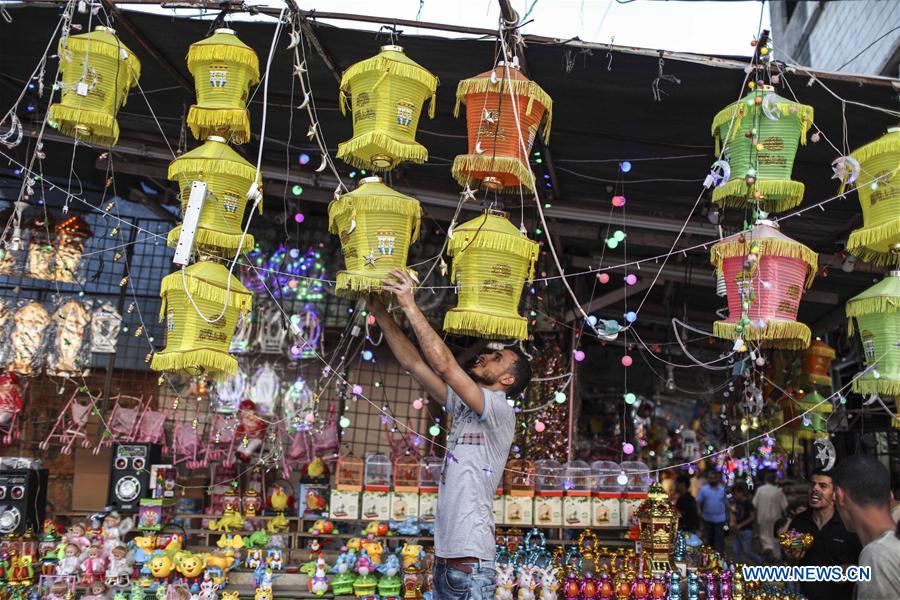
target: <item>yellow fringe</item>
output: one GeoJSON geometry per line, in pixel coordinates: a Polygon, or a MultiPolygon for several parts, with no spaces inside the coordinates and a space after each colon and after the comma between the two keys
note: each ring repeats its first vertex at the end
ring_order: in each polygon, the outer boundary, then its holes
{"type": "MultiPolygon", "coordinates": [[[[511,174],[519,180],[524,188],[533,191],[531,183],[530,169],[524,162],[516,158],[504,156],[492,157],[487,155],[465,154],[455,156],[451,171],[456,181],[462,186],[472,182],[471,171],[481,171],[489,173],[502,173],[511,174]]],[[[508,186],[499,191],[510,193],[519,191],[519,186],[508,186]]]]}
{"type": "MultiPolygon", "coordinates": [[[[198,227],[195,234],[194,243],[195,247],[204,249],[204,251],[226,258],[232,258],[238,249],[242,233],[229,234],[219,231],[198,227]]],[[[169,233],[167,237],[167,247],[176,248],[181,230],[181,225],[176,225],[169,233]]],[[[252,250],[255,244],[254,236],[248,233],[244,239],[240,252],[248,252],[252,250]]]]}
{"type": "Polygon", "coordinates": [[[155,371],[187,371],[195,375],[205,371],[212,379],[219,380],[236,376],[238,366],[237,361],[234,357],[221,351],[207,348],[199,348],[186,351],[176,351],[155,353],[152,358],[150,368],[155,371]]]}
{"type": "Polygon", "coordinates": [[[249,111],[245,108],[225,109],[207,108],[196,105],[192,105],[189,110],[187,123],[196,139],[204,140],[211,135],[219,135],[221,130],[227,129],[229,135],[223,137],[230,137],[230,141],[235,144],[242,144],[250,140],[250,124],[249,111]]]}
{"type": "MultiPolygon", "coordinates": [[[[187,291],[195,300],[200,299],[235,308],[242,313],[248,313],[252,308],[252,294],[232,275],[233,280],[229,291],[222,285],[218,283],[212,283],[191,274],[189,266],[184,276],[187,286],[187,291]]],[[[159,321],[163,320],[165,316],[168,292],[183,291],[182,275],[179,270],[164,277],[161,283],[160,296],[163,300],[160,308],[159,321]]]]}
{"type": "Polygon", "coordinates": [[[237,63],[250,68],[251,72],[250,85],[254,85],[260,81],[259,61],[255,52],[250,47],[215,43],[205,43],[201,41],[190,46],[187,56],[187,63],[189,71],[194,74],[195,63],[201,61],[208,61],[237,63]]]}
{"type": "Polygon", "coordinates": [[[391,213],[414,219],[412,241],[418,240],[422,212],[420,203],[415,199],[398,193],[393,196],[365,194],[358,190],[330,202],[328,208],[328,231],[333,234],[339,234],[339,227],[338,222],[348,210],[356,213],[363,211],[377,213],[391,213]]]}
{"type": "Polygon", "coordinates": [[[383,132],[373,131],[362,135],[354,137],[347,141],[339,144],[338,148],[337,157],[357,168],[364,168],[374,171],[390,170],[399,163],[405,161],[420,164],[428,160],[428,150],[419,143],[403,143],[395,140],[383,132]],[[375,166],[368,160],[353,154],[368,146],[375,146],[394,159],[394,164],[389,167],[380,168],[375,166]]]}
{"type": "MultiPolygon", "coordinates": [[[[383,295],[383,281],[381,277],[359,273],[346,271],[339,271],[336,276],[335,293],[337,296],[351,299],[358,299],[372,293],[383,295]]],[[[411,273],[415,278],[418,274],[415,270],[407,268],[406,270],[411,273]]]]}
{"type": "Polygon", "coordinates": [[[894,265],[897,259],[896,255],[890,252],[880,252],[874,249],[876,245],[889,248],[900,242],[900,214],[896,218],[876,226],[857,229],[852,231],[847,241],[847,250],[855,256],[867,262],[879,265],[894,265]]]}
{"type": "Polygon", "coordinates": [[[173,181],[178,181],[182,176],[193,177],[200,173],[207,175],[217,174],[237,176],[247,180],[248,184],[253,181],[256,176],[256,169],[248,163],[235,162],[226,159],[194,158],[184,156],[171,162],[168,169],[167,178],[173,181]]]}
{"type": "Polygon", "coordinates": [[[711,263],[719,272],[725,259],[736,257],[746,257],[749,253],[750,246],[754,243],[758,244],[760,258],[769,255],[799,259],[805,262],[809,268],[806,281],[807,289],[811,286],[818,269],[818,254],[801,243],[792,241],[773,239],[753,240],[748,237],[743,243],[736,240],[717,244],[712,247],[710,255],[711,263]]]}
{"type": "Polygon", "coordinates": [[[900,380],[891,380],[883,377],[879,379],[869,378],[859,378],[854,380],[852,384],[853,391],[860,394],[876,394],[888,396],[900,396],[900,380]]]}
{"type": "Polygon", "coordinates": [[[136,55],[113,34],[108,34],[114,36],[119,45],[113,44],[94,36],[95,32],[69,37],[64,49],[60,41],[58,49],[61,55],[67,50],[74,53],[91,54],[99,55],[116,60],[121,60],[119,50],[124,49],[128,55],[126,61],[130,66],[129,72],[131,79],[127,87],[133,87],[141,76],[141,64],[136,55]]]}
{"type": "Polygon", "coordinates": [[[506,252],[527,258],[533,263],[537,258],[539,244],[523,236],[519,237],[503,233],[473,229],[455,229],[451,238],[448,243],[447,252],[451,257],[462,251],[478,249],[487,249],[502,252],[506,252]]]}
{"type": "Polygon", "coordinates": [[[525,340],[528,336],[527,318],[522,317],[501,315],[457,308],[453,308],[448,311],[445,316],[443,327],[446,332],[461,335],[466,335],[486,339],[505,339],[525,340]]]}
{"type": "Polygon", "coordinates": [[[100,146],[114,146],[117,142],[119,135],[119,128],[115,116],[107,113],[73,108],[59,104],[53,104],[50,108],[48,118],[50,122],[55,123],[56,129],[65,135],[82,141],[100,146]],[[93,129],[91,135],[85,136],[76,131],[75,126],[80,124],[89,126],[93,129]],[[98,130],[109,133],[109,136],[99,132],[98,130]]]}
{"type": "Polygon", "coordinates": [[[509,93],[510,85],[515,96],[528,98],[525,114],[530,115],[533,107],[535,101],[545,108],[545,114],[542,120],[543,124],[543,142],[548,144],[552,122],[552,99],[536,82],[529,80],[518,80],[506,81],[499,77],[497,83],[492,83],[489,77],[477,77],[460,81],[457,88],[456,97],[453,113],[455,117],[459,116],[460,103],[466,103],[466,96],[475,93],[496,93],[505,95],[509,93]]]}
{"type": "MultiPolygon", "coordinates": [[[[439,81],[437,77],[410,59],[408,63],[398,61],[389,56],[381,54],[353,64],[343,73],[340,85],[340,92],[343,97],[349,92],[351,80],[358,75],[372,71],[390,72],[394,75],[416,81],[427,88],[431,96],[435,95],[439,81]]],[[[433,116],[433,110],[430,110],[430,116],[433,116]]]]}
{"type": "MultiPolygon", "coordinates": [[[[778,321],[768,320],[764,329],[755,328],[751,325],[744,327],[742,334],[743,339],[750,341],[757,341],[766,347],[799,350],[806,349],[810,345],[811,331],[805,324],[794,321],[778,321]]],[[[733,340],[737,338],[736,328],[737,324],[724,321],[716,321],[714,324],[713,335],[720,338],[733,340]]]]}
{"type": "Polygon", "coordinates": [[[852,152],[850,156],[859,162],[863,163],[874,157],[889,153],[900,153],[900,132],[890,132],[878,139],[852,152]]]}
{"type": "Polygon", "coordinates": [[[754,185],[748,185],[744,178],[733,178],[724,186],[713,190],[712,198],[713,202],[727,207],[736,207],[741,208],[751,205],[757,204],[771,212],[782,212],[798,206],[802,201],[805,189],[804,183],[790,180],[763,180],[757,179],[754,185]],[[758,200],[752,197],[754,191],[759,191],[764,197],[758,200]]]}
{"type": "Polygon", "coordinates": [[[848,301],[846,305],[846,314],[848,318],[852,318],[877,313],[883,314],[900,311],[900,296],[877,296],[848,301]]]}
{"type": "MultiPolygon", "coordinates": [[[[716,139],[716,155],[720,150],[719,145],[721,141],[719,131],[722,126],[727,127],[734,117],[731,133],[731,139],[734,139],[741,130],[742,119],[748,115],[751,110],[762,111],[761,105],[748,104],[748,100],[757,96],[763,97],[765,94],[754,92],[746,96],[741,100],[728,106],[721,110],[715,115],[711,127],[712,136],[716,139]]],[[[775,107],[782,113],[782,118],[791,116],[795,117],[800,121],[801,127],[799,138],[801,145],[805,145],[807,134],[813,122],[814,116],[814,110],[812,106],[800,104],[782,98],[780,102],[776,102],[775,107]],[[791,114],[791,107],[797,107],[797,113],[791,114]]],[[[763,114],[762,118],[768,119],[763,114]]]]}

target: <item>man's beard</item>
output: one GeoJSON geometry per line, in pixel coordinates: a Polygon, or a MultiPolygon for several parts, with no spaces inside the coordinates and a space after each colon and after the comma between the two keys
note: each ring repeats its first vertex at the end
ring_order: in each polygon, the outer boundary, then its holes
{"type": "Polygon", "coordinates": [[[468,368],[465,372],[474,382],[480,385],[488,386],[493,385],[498,380],[489,376],[481,375],[475,372],[472,368],[468,368]]]}

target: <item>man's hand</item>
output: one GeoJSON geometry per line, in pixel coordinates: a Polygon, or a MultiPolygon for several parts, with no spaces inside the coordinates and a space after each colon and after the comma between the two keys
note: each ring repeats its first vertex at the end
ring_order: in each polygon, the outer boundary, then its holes
{"type": "Polygon", "coordinates": [[[394,294],[398,304],[405,312],[416,306],[414,293],[416,286],[416,282],[408,272],[404,269],[395,269],[390,272],[391,278],[383,281],[383,289],[394,294]]]}
{"type": "Polygon", "coordinates": [[[788,560],[792,562],[797,562],[801,560],[804,556],[806,552],[804,549],[791,547],[792,548],[782,548],[782,550],[788,560]]]}

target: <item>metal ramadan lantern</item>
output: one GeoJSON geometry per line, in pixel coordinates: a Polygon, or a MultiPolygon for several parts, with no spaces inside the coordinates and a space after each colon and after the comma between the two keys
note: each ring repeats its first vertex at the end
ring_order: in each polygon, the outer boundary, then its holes
{"type": "Polygon", "coordinates": [[[212,36],[191,45],[187,57],[188,68],[194,78],[197,103],[191,106],[187,118],[187,123],[196,139],[205,141],[211,135],[218,135],[236,144],[247,142],[250,136],[250,122],[247,104],[249,88],[259,82],[260,77],[258,57],[252,48],[243,43],[231,29],[221,28],[215,30],[212,36]]]}
{"type": "Polygon", "coordinates": [[[63,220],[56,223],[55,228],[57,248],[56,252],[55,277],[60,281],[74,283],[79,270],[86,240],[93,235],[91,229],[84,219],[76,215],[72,215],[63,220]]]}
{"type": "Polygon", "coordinates": [[[846,308],[846,313],[850,322],[850,332],[852,336],[854,319],[861,338],[866,362],[866,371],[860,376],[854,379],[852,387],[855,392],[863,394],[878,394],[888,396],[900,396],[900,309],[900,270],[894,270],[881,281],[848,301],[846,308]]]}
{"type": "Polygon", "coordinates": [[[532,281],[539,247],[537,243],[529,239],[509,222],[505,213],[486,211],[481,215],[453,229],[448,245],[448,254],[453,258],[451,279],[458,287],[459,303],[445,314],[444,328],[447,332],[490,339],[513,339],[522,340],[527,338],[527,320],[517,313],[523,285],[532,281]]]}
{"type": "Polygon", "coordinates": [[[723,158],[729,166],[727,181],[713,190],[713,202],[726,206],[743,206],[754,204],[767,211],[785,211],[801,203],[804,191],[803,183],[791,180],[793,164],[799,143],[805,145],[807,133],[813,122],[813,108],[778,96],[770,85],[762,85],[755,88],[743,98],[720,111],[712,122],[712,134],[715,139],[717,156],[724,147],[723,158]]]}
{"type": "Polygon", "coordinates": [[[378,177],[368,177],[361,180],[359,187],[331,202],[328,209],[329,219],[329,232],[339,236],[345,262],[345,270],[337,272],[336,293],[340,296],[354,297],[381,290],[383,281],[393,269],[405,268],[410,244],[418,239],[421,219],[421,207],[417,200],[391,189],[378,177]]]}
{"type": "Polygon", "coordinates": [[[548,142],[552,118],[552,100],[541,87],[521,73],[516,67],[501,62],[497,68],[461,81],[458,85],[454,115],[458,116],[460,104],[466,104],[468,140],[468,152],[455,158],[452,169],[453,177],[462,185],[482,186],[491,190],[518,190],[520,185],[528,189],[532,187],[528,157],[535,139],[543,124],[542,134],[544,142],[548,142]],[[526,137],[523,144],[520,136],[526,137]]]}
{"type": "MultiPolygon", "coordinates": [[[[850,154],[859,173],[855,183],[862,211],[864,226],[851,232],[847,244],[847,250],[865,261],[882,265],[893,264],[897,256],[892,254],[892,250],[900,250],[900,173],[900,128],[890,128],[887,134],[850,154]]],[[[852,183],[852,174],[841,179],[846,183],[852,183]]]]}
{"type": "Polygon", "coordinates": [[[118,38],[114,29],[97,25],[92,32],[68,37],[60,41],[59,50],[62,81],[60,85],[61,101],[49,107],[48,123],[65,135],[93,144],[109,147],[117,143],[119,128],[116,118],[118,110],[126,103],[130,89],[137,84],[141,69],[140,61],[118,38]]]}
{"type": "Polygon", "coordinates": [[[240,316],[249,312],[252,306],[252,295],[223,265],[209,261],[201,261],[165,277],[162,281],[160,318],[166,321],[166,348],[152,356],[151,369],[159,371],[183,371],[195,375],[205,372],[214,379],[233,377],[237,372],[237,360],[229,354],[229,346],[240,316]]]}
{"type": "MultiPolygon", "coordinates": [[[[171,163],[168,170],[168,178],[179,185],[183,213],[187,209],[193,181],[204,181],[207,185],[208,195],[202,206],[194,239],[194,246],[205,253],[231,258],[241,250],[248,251],[254,247],[254,237],[248,233],[240,245],[243,232],[242,225],[247,202],[247,192],[256,178],[256,168],[230,148],[223,137],[210,136],[204,144],[182,155],[171,163]]],[[[170,247],[176,247],[181,233],[180,224],[170,231],[167,242],[170,247]]],[[[258,203],[261,213],[263,203],[258,203]]]]}
{"type": "Polygon", "coordinates": [[[830,366],[836,355],[835,349],[817,337],[810,345],[804,354],[803,366],[800,380],[803,385],[808,385],[830,387],[832,383],[832,379],[830,375],[830,366]]]}
{"type": "Polygon", "coordinates": [[[639,524],[642,555],[647,558],[652,572],[657,573],[675,570],[672,560],[675,547],[675,539],[678,528],[678,514],[664,489],[659,483],[655,481],[650,487],[647,498],[638,509],[637,514],[639,524]]]}
{"type": "Polygon", "coordinates": [[[339,102],[342,114],[346,113],[349,99],[352,112],[353,138],[338,145],[337,157],[356,167],[382,171],[391,169],[401,162],[424,163],[428,155],[426,148],[415,141],[415,135],[424,102],[430,98],[429,116],[433,118],[435,109],[435,94],[439,79],[408,57],[401,46],[389,45],[381,47],[379,54],[350,66],[342,75],[339,102]]]}
{"type": "Polygon", "coordinates": [[[744,341],[754,341],[765,347],[789,349],[804,349],[809,345],[811,334],[809,328],[795,319],[803,293],[812,283],[817,271],[817,254],[804,245],[794,241],[781,233],[774,222],[761,220],[749,232],[737,234],[723,239],[711,248],[711,263],[724,275],[728,300],[729,318],[714,323],[714,336],[737,341],[734,349],[743,351],[746,345],[744,341]]]}

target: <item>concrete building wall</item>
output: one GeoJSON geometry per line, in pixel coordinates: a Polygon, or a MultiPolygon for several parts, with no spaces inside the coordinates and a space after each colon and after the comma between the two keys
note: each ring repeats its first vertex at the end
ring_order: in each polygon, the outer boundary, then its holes
{"type": "Polygon", "coordinates": [[[772,32],[776,56],[781,60],[828,71],[897,77],[900,73],[900,29],[894,30],[847,64],[853,57],[881,36],[900,24],[900,2],[892,0],[844,0],[827,2],[812,1],[774,2],[770,3],[772,32]]]}

